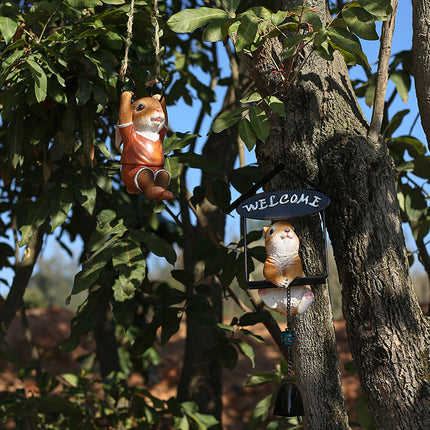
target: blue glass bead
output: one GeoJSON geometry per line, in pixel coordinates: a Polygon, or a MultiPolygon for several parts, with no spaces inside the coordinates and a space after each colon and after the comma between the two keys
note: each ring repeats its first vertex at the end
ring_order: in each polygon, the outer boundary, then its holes
{"type": "Polygon", "coordinates": [[[281,334],[281,342],[282,342],[284,346],[288,346],[292,344],[296,337],[294,332],[289,330],[284,330],[281,334]]]}

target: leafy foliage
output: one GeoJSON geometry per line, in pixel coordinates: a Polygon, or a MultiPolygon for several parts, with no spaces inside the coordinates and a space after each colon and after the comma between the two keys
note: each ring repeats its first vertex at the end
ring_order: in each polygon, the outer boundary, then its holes
{"type": "MultiPolygon", "coordinates": [[[[106,310],[101,305],[106,299],[118,325],[117,335],[124,378],[132,368],[145,373],[155,343],[166,344],[177,332],[184,317],[204,327],[216,328],[219,343],[204,353],[200,360],[220,360],[226,368],[233,371],[241,354],[254,364],[255,356],[248,339],[263,341],[248,328],[269,318],[267,311],[246,312],[225,325],[217,320],[204,279],[198,280],[177,266],[186,233],[181,225],[170,220],[166,212],[177,210],[176,204],[153,203],[140,196],[129,196],[120,182],[118,153],[112,144],[121,90],[133,86],[136,93],[147,94],[146,81],[156,73],[154,48],[148,41],[153,39],[153,11],[150,2],[135,0],[133,41],[129,55],[132,71],[123,83],[119,75],[125,47],[130,6],[123,0],[40,0],[29,2],[3,1],[0,19],[0,173],[1,177],[0,266],[11,268],[15,252],[8,239],[15,234],[20,248],[29,245],[37,229],[48,221],[51,233],[65,249],[63,235],[83,240],[82,267],[75,277],[71,296],[86,294],[73,319],[70,336],[63,344],[63,350],[75,350],[83,336],[93,331],[106,310]],[[150,277],[150,255],[160,257],[175,283],[150,277]]],[[[308,56],[318,55],[330,62],[338,50],[348,65],[369,66],[359,39],[376,40],[375,22],[384,19],[391,11],[390,1],[357,0],[350,2],[327,23],[322,21],[317,11],[303,6],[287,11],[272,11],[262,6],[248,8],[241,0],[221,0],[199,8],[200,2],[186,2],[191,7],[185,10],[178,0],[161,4],[161,16],[170,17],[166,24],[160,19],[163,48],[162,76],[167,86],[166,99],[169,106],[180,100],[189,105],[201,104],[203,117],[210,114],[215,97],[214,88],[203,83],[202,74],[219,79],[219,67],[212,43],[230,41],[239,55],[251,56],[268,38],[280,38],[283,48],[281,57],[273,60],[273,74],[285,90],[292,86],[308,56]]],[[[217,427],[215,418],[202,414],[193,402],[161,401],[145,390],[129,386],[115,374],[111,380],[94,379],[85,374],[55,378],[45,374],[38,381],[41,397],[26,398],[21,391],[9,394],[1,406],[3,422],[12,417],[21,427],[30,423],[37,428],[101,428],[108,424],[116,428],[151,428],[165,418],[177,429],[217,427]],[[101,385],[106,396],[96,396],[93,390],[101,385]],[[53,395],[53,389],[61,389],[63,396],[53,395]]],[[[179,198],[188,191],[182,173],[188,168],[214,173],[211,181],[197,185],[186,199],[196,214],[207,201],[222,211],[229,205],[233,191],[245,192],[262,177],[256,165],[229,170],[200,154],[196,147],[196,133],[173,132],[165,141],[166,165],[172,176],[171,191],[179,198]]],[[[424,144],[412,136],[394,136],[408,112],[403,111],[384,121],[384,135],[398,172],[398,195],[404,221],[408,221],[417,239],[423,239],[430,227],[430,219],[425,192],[413,182],[415,176],[429,182],[429,160],[424,144]]],[[[249,152],[269,136],[271,119],[287,114],[277,91],[265,96],[250,88],[233,111],[220,113],[212,123],[211,131],[218,134],[235,125],[249,152]]],[[[243,243],[215,243],[210,235],[199,235],[194,244],[194,261],[204,265],[204,276],[217,278],[226,297],[234,284],[245,290],[243,243]]],[[[409,53],[396,54],[390,66],[390,78],[402,100],[407,100],[412,75],[409,53]]],[[[248,425],[251,430],[266,421],[274,399],[270,395],[257,404],[248,425]]],[[[273,373],[256,373],[245,384],[250,387],[280,381],[286,373],[285,362],[273,373]]],[[[356,82],[356,95],[365,97],[367,104],[373,104],[374,75],[365,82],[356,82]]],[[[255,242],[249,251],[248,267],[251,272],[265,257],[263,246],[255,242]]],[[[261,239],[261,231],[248,233],[248,245],[261,239]]],[[[273,420],[266,428],[280,428],[287,420],[273,420]]],[[[233,86],[231,76],[218,81],[218,85],[233,86]]]]}
{"type": "MultiPolygon", "coordinates": [[[[182,10],[171,17],[168,22],[169,28],[178,33],[188,33],[205,26],[202,39],[213,42],[230,39],[235,47],[236,52],[250,55],[263,44],[266,38],[279,37],[282,41],[284,50],[280,59],[282,63],[278,65],[276,60],[272,59],[274,67],[273,73],[281,77],[281,86],[284,90],[292,85],[303,63],[300,57],[304,54],[308,57],[313,52],[327,60],[333,60],[333,54],[336,50],[340,52],[348,65],[360,64],[369,67],[368,61],[362,50],[359,38],[370,40],[378,39],[374,22],[384,19],[392,10],[390,1],[378,2],[378,8],[368,0],[356,0],[346,4],[333,20],[324,26],[317,11],[303,5],[288,11],[279,11],[275,13],[262,6],[252,7],[242,13],[237,13],[240,2],[233,3],[221,1],[218,7],[211,8],[205,7],[182,10]]],[[[239,135],[250,151],[258,140],[265,141],[270,133],[268,113],[285,117],[285,109],[281,100],[276,97],[277,90],[274,94],[264,97],[254,91],[250,93],[241,102],[251,107],[239,107],[232,112],[220,114],[211,127],[217,134],[240,121],[239,135]]],[[[403,81],[398,76],[399,87],[403,81]]]]}

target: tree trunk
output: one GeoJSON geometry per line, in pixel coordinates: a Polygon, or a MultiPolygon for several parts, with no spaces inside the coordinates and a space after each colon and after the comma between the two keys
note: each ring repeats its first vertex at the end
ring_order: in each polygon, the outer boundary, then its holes
{"type": "MultiPolygon", "coordinates": [[[[207,362],[200,360],[200,355],[219,344],[219,331],[214,327],[203,327],[188,317],[184,362],[178,389],[178,397],[180,401],[191,400],[197,403],[200,412],[207,413],[213,415],[221,422],[222,406],[222,365],[219,360],[207,362]]],[[[187,239],[184,245],[184,267],[187,273],[192,274],[197,283],[204,278],[204,268],[202,264],[197,264],[193,254],[197,243],[210,228],[209,235],[215,234],[223,241],[225,225],[225,214],[205,200],[200,209],[206,225],[200,224],[201,229],[192,229],[193,239],[187,239]]],[[[206,143],[203,153],[207,159],[222,162],[225,171],[232,169],[237,155],[237,145],[236,141],[237,129],[231,128],[220,134],[212,134],[206,143]]],[[[217,321],[222,321],[222,287],[213,275],[204,280],[210,295],[209,299],[217,321]]],[[[213,178],[213,173],[203,172],[201,181],[204,186],[213,178]]],[[[233,105],[235,101],[233,91],[230,90],[223,105],[233,105]]],[[[186,209],[182,206],[183,223],[191,227],[191,223],[185,215],[186,209]]],[[[188,286],[187,291],[187,296],[195,295],[194,286],[188,286]]],[[[188,196],[182,195],[182,205],[188,196]]]]}
{"type": "MultiPolygon", "coordinates": [[[[396,194],[393,165],[384,142],[380,139],[374,146],[366,139],[368,127],[354,94],[343,59],[338,54],[332,63],[313,55],[302,71],[291,92],[281,95],[286,105],[287,120],[271,116],[271,134],[268,140],[256,148],[259,165],[267,172],[280,161],[293,168],[282,177],[273,179],[270,189],[306,185],[295,172],[319,185],[331,199],[327,212],[327,224],[342,285],[343,307],[350,346],[363,389],[380,430],[422,429],[430,427],[429,325],[421,311],[412,288],[396,194]]],[[[342,428],[344,411],[338,408],[338,380],[325,374],[328,368],[334,369],[334,351],[329,309],[326,290],[316,287],[316,302],[310,311],[297,320],[298,344],[296,348],[295,366],[305,404],[307,429],[342,428]],[[327,424],[330,413],[337,421],[336,426],[327,424]]],[[[276,75],[271,75],[270,56],[279,49],[276,41],[268,41],[248,65],[253,76],[264,95],[274,91],[276,75]]],[[[321,249],[321,242],[315,238],[308,222],[303,232],[299,229],[304,255],[305,272],[316,265],[314,248],[321,249]]],[[[325,16],[326,4],[322,1],[309,1],[306,6],[316,8],[325,16]]]]}
{"type": "Polygon", "coordinates": [[[430,116],[430,26],[430,2],[427,0],[412,0],[413,12],[413,47],[414,69],[414,80],[417,99],[419,107],[422,125],[427,138],[427,142],[430,142],[430,124],[428,120],[430,116]]]}

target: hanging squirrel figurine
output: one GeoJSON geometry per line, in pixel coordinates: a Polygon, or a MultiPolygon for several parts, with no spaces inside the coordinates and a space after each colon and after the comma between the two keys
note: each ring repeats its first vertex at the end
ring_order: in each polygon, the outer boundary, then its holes
{"type": "MultiPolygon", "coordinates": [[[[263,227],[263,236],[265,239],[265,244],[267,256],[263,268],[263,276],[270,282],[276,285],[278,288],[259,289],[258,293],[266,305],[273,310],[278,312],[284,315],[288,315],[287,293],[286,289],[296,277],[304,275],[301,260],[298,254],[300,242],[291,224],[285,221],[279,221],[270,226],[263,227]]],[[[306,311],[315,298],[309,285],[304,286],[291,286],[291,303],[290,314],[302,313],[306,311]]]]}
{"type": "Polygon", "coordinates": [[[132,103],[133,93],[127,90],[121,96],[119,114],[119,119],[116,132],[115,144],[118,150],[123,142],[123,147],[121,158],[121,177],[129,193],[135,194],[143,192],[149,200],[159,201],[173,198],[173,194],[166,189],[170,182],[170,173],[164,169],[164,155],[162,145],[166,132],[168,119],[165,100],[158,94],[151,97],[141,98],[132,103]]]}

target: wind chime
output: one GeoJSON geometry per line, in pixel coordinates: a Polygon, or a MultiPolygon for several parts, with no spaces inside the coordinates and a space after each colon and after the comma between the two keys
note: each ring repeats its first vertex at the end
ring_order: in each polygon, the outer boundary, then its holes
{"type": "Polygon", "coordinates": [[[276,397],[273,414],[278,416],[291,417],[300,417],[304,415],[304,409],[299,389],[292,381],[292,354],[291,347],[296,338],[292,325],[292,314],[305,312],[312,302],[314,298],[310,285],[325,284],[328,275],[327,252],[327,238],[324,209],[330,203],[330,199],[321,192],[309,189],[297,189],[258,193],[254,193],[285,167],[282,163],[275,168],[227,208],[227,214],[235,209],[241,217],[241,233],[244,243],[244,262],[245,278],[249,289],[257,289],[260,296],[265,304],[270,308],[286,316],[287,326],[281,334],[281,341],[287,350],[288,369],[287,380],[281,385],[276,397]],[[292,218],[301,217],[319,212],[324,235],[325,273],[321,275],[308,276],[304,275],[298,251],[300,242],[292,226],[288,221],[292,218]],[[263,270],[264,280],[250,281],[248,267],[247,230],[247,219],[270,220],[274,224],[263,228],[267,256],[263,270]]]}

